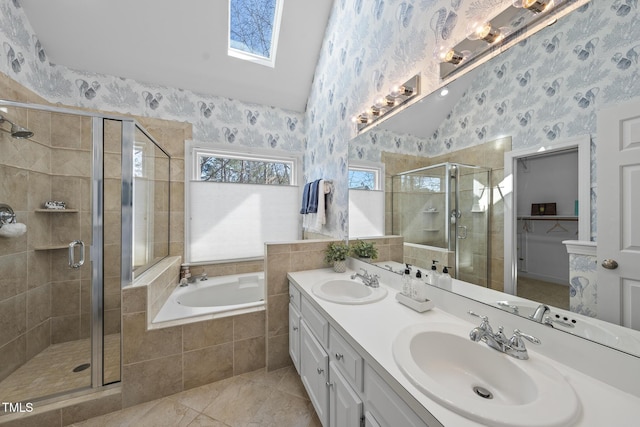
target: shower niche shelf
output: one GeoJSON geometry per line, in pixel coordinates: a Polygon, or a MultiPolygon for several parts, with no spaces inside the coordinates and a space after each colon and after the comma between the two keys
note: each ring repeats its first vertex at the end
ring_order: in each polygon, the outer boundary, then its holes
{"type": "Polygon", "coordinates": [[[35,212],[48,213],[77,213],[80,211],[77,209],[46,209],[42,208],[44,209],[36,209],[35,212]]]}

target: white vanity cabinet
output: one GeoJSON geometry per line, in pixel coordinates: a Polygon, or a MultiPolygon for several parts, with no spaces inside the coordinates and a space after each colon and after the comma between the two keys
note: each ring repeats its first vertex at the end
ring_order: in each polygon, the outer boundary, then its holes
{"type": "Polygon", "coordinates": [[[363,357],[350,342],[348,338],[342,335],[299,289],[290,283],[291,302],[289,315],[290,325],[289,350],[294,364],[298,364],[302,382],[324,427],[399,427],[427,426],[375,371],[368,365],[363,357]],[[299,299],[300,312],[294,303],[297,294],[299,299]],[[298,329],[294,330],[296,324],[298,329]]]}

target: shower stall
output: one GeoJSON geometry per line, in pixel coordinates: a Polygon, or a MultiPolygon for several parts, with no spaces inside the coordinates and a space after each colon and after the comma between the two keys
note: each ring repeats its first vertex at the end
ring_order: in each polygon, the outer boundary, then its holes
{"type": "MultiPolygon", "coordinates": [[[[485,167],[446,162],[400,173],[392,177],[392,224],[393,234],[402,235],[405,242],[423,247],[428,250],[447,253],[453,261],[451,274],[458,279],[486,286],[488,282],[489,240],[489,221],[491,205],[491,170],[485,167]]],[[[419,265],[424,268],[431,264],[431,259],[423,259],[419,265]]]]}
{"type": "Polygon", "coordinates": [[[132,119],[99,115],[60,108],[0,101],[0,203],[3,207],[0,221],[0,395],[5,403],[45,401],[99,388],[121,381],[121,287],[131,283],[135,267],[139,269],[168,254],[169,156],[160,149],[151,136],[132,119]]]}

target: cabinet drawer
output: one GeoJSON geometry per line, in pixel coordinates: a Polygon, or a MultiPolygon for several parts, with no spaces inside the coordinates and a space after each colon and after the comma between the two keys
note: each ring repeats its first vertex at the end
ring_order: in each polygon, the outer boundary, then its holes
{"type": "Polygon", "coordinates": [[[293,284],[289,283],[289,296],[290,302],[299,312],[301,309],[301,296],[300,292],[293,284]]]}
{"type": "Polygon", "coordinates": [[[301,298],[301,315],[304,320],[305,321],[316,338],[325,349],[328,349],[329,327],[328,322],[319,311],[310,304],[306,298],[301,298]]]}
{"type": "Polygon", "coordinates": [[[334,329],[330,327],[329,338],[329,351],[330,359],[339,367],[346,378],[354,389],[360,392],[363,390],[363,359],[351,345],[334,329]]]}

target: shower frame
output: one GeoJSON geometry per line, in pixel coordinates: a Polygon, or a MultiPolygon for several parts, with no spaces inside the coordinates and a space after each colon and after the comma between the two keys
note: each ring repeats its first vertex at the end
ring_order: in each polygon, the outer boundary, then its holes
{"type": "MultiPolygon", "coordinates": [[[[132,261],[133,207],[133,156],[124,153],[133,153],[136,128],[146,136],[160,149],[158,142],[134,119],[122,116],[81,111],[70,108],[49,106],[4,100],[0,99],[0,108],[5,107],[33,110],[92,118],[92,145],[91,198],[92,242],[89,248],[91,267],[91,323],[90,327],[91,357],[91,382],[90,386],[66,390],[59,393],[42,396],[37,396],[33,399],[41,402],[56,401],[65,396],[75,395],[79,392],[100,389],[122,380],[121,373],[118,381],[105,384],[104,373],[104,282],[104,176],[104,123],[106,119],[122,122],[121,147],[121,243],[120,254],[121,258],[120,289],[132,283],[133,277],[132,261]]],[[[122,354],[122,330],[120,326],[120,354],[122,354]]],[[[122,367],[122,356],[118,362],[122,367]]]]}
{"type": "MultiPolygon", "coordinates": [[[[489,280],[488,271],[490,248],[490,226],[489,217],[492,204],[491,169],[486,167],[450,162],[444,162],[399,173],[392,176],[392,215],[396,215],[397,198],[396,191],[396,186],[393,180],[399,177],[406,176],[440,168],[444,168],[444,192],[444,212],[444,243],[442,247],[423,244],[424,246],[445,249],[455,254],[455,278],[462,278],[460,269],[461,261],[460,241],[466,239],[459,234],[459,226],[455,226],[462,215],[460,192],[460,184],[461,168],[475,172],[486,173],[486,181],[484,185],[483,194],[486,192],[488,200],[484,214],[484,222],[486,245],[486,264],[484,268],[487,273],[485,279],[488,285],[489,280]]],[[[396,218],[393,218],[394,234],[404,235],[403,230],[395,230],[396,218]]],[[[470,209],[468,214],[475,211],[470,209]]]]}

